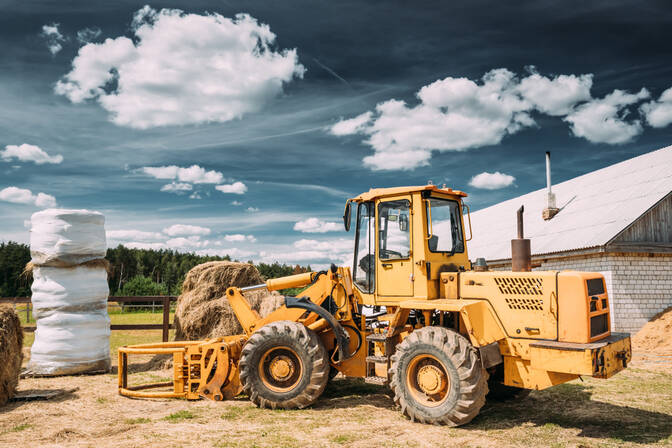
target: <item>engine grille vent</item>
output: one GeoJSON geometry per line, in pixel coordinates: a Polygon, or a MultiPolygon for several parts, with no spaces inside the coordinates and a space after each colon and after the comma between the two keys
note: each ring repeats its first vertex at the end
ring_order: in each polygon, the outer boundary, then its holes
{"type": "Polygon", "coordinates": [[[494,280],[502,294],[513,295],[530,295],[543,296],[542,279],[533,277],[524,277],[520,278],[514,277],[495,277],[494,280]]]}
{"type": "Polygon", "coordinates": [[[609,327],[608,328],[609,320],[608,322],[609,315],[606,313],[591,317],[590,322],[590,334],[592,338],[596,336],[604,333],[608,331],[609,327]]]}
{"type": "Polygon", "coordinates": [[[525,298],[506,298],[505,300],[507,304],[510,309],[523,310],[543,311],[543,301],[539,299],[525,298]]]}

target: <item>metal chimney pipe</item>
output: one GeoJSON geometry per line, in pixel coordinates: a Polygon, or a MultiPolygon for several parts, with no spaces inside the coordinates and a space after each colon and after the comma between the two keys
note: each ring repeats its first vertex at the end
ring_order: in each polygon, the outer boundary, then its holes
{"type": "Polygon", "coordinates": [[[526,272],[531,271],[531,245],[530,240],[524,238],[523,219],[524,206],[521,206],[517,212],[517,229],[518,239],[511,239],[512,265],[512,271],[517,272],[526,272]]]}
{"type": "Polygon", "coordinates": [[[553,193],[552,192],[551,174],[550,155],[550,151],[546,151],[546,171],[547,189],[549,194],[553,193]]]}
{"type": "Polygon", "coordinates": [[[542,211],[542,218],[547,221],[553,218],[559,211],[556,205],[556,200],[555,195],[552,191],[551,174],[550,155],[550,151],[546,151],[546,169],[547,191],[547,200],[546,207],[542,211]]]}

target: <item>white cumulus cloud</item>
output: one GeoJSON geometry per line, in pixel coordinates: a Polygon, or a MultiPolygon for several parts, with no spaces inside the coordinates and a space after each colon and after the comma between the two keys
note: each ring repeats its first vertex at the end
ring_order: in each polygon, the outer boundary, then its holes
{"type": "Polygon", "coordinates": [[[349,135],[358,133],[364,130],[371,120],[372,116],[372,112],[368,111],[356,117],[345,120],[341,120],[332,126],[330,129],[331,134],[338,136],[349,135]]]}
{"type": "Polygon", "coordinates": [[[221,172],[206,169],[197,165],[193,165],[189,167],[179,167],[171,164],[171,166],[149,167],[143,167],[141,171],[157,179],[173,179],[184,183],[205,184],[203,183],[214,184],[219,183],[223,181],[223,176],[221,172]]]}
{"type": "Polygon", "coordinates": [[[199,226],[179,224],[176,224],[169,227],[163,229],[163,233],[170,236],[202,236],[211,234],[211,229],[199,226]]]}
{"type": "Polygon", "coordinates": [[[444,151],[464,150],[481,146],[498,144],[504,136],[534,124],[529,112],[532,107],[517,91],[518,81],[515,74],[505,69],[495,69],[485,74],[480,83],[464,78],[448,77],[421,88],[417,93],[420,103],[412,107],[400,100],[391,100],[378,104],[373,116],[361,115],[353,121],[339,122],[330,131],[341,136],[349,131],[366,135],[365,143],[374,148],[374,154],[364,158],[364,164],[374,170],[407,170],[428,164],[433,150],[444,151]]]}
{"type": "MultiPolygon", "coordinates": [[[[336,136],[361,135],[364,143],[373,149],[373,153],[363,158],[364,165],[373,170],[410,170],[429,164],[433,151],[462,151],[480,147],[499,144],[506,136],[537,125],[533,117],[537,114],[560,117],[569,123],[573,134],[596,143],[619,144],[629,141],[641,132],[641,121],[636,119],[627,119],[628,107],[648,97],[646,89],[634,95],[618,90],[602,99],[594,99],[591,95],[593,74],[543,76],[530,66],[528,75],[522,78],[504,68],[494,69],[488,72],[479,80],[448,77],[422,87],[416,94],[418,101],[415,105],[394,99],[379,103],[373,111],[369,111],[352,118],[339,121],[330,127],[328,132],[336,136]]],[[[670,93],[642,108],[652,126],[668,123],[667,100],[670,93]]]]}
{"type": "Polygon", "coordinates": [[[642,105],[641,112],[645,115],[647,123],[654,128],[661,128],[666,126],[672,124],[672,88],[669,88],[662,93],[657,101],[652,101],[642,105]]]}
{"type": "Polygon", "coordinates": [[[510,175],[504,174],[497,171],[493,173],[484,172],[474,176],[469,182],[469,185],[477,188],[491,190],[499,189],[507,187],[513,184],[515,177],[510,175]]]}
{"type": "Polygon", "coordinates": [[[55,85],[55,93],[64,95],[74,103],[95,99],[110,113],[111,120],[118,125],[142,129],[159,126],[192,124],[208,122],[226,122],[260,110],[273,98],[282,93],[284,84],[303,76],[305,69],[298,61],[296,50],[274,50],[276,37],[269,27],[246,14],[238,14],[232,19],[215,13],[193,14],[174,9],[156,10],[146,6],[135,14],[132,25],[133,39],[124,36],[84,45],[72,62],[72,69],[55,85]]]}
{"type": "Polygon", "coordinates": [[[579,106],[563,119],[569,123],[573,134],[578,137],[582,137],[594,143],[621,144],[629,142],[643,131],[640,119],[627,120],[628,107],[651,96],[645,88],[634,95],[617,89],[603,98],[593,100],[579,106]]]}
{"type": "Polygon", "coordinates": [[[35,196],[34,202],[35,206],[42,208],[54,208],[57,204],[55,197],[51,195],[40,192],[35,196]]]}
{"type": "Polygon", "coordinates": [[[51,156],[39,147],[35,145],[25,144],[26,143],[19,145],[7,145],[4,150],[0,150],[0,158],[5,161],[17,160],[23,162],[33,162],[38,165],[47,164],[61,164],[64,156],[60,155],[51,156]]]}
{"type": "Polygon", "coordinates": [[[171,249],[191,249],[207,247],[209,244],[209,240],[201,241],[199,236],[191,236],[189,237],[179,237],[170,239],[166,241],[165,246],[171,249]]]}
{"type": "Polygon", "coordinates": [[[252,235],[238,234],[228,234],[224,236],[224,238],[227,242],[256,242],[256,238],[252,235]]]}
{"type": "Polygon", "coordinates": [[[321,220],[315,217],[311,217],[304,220],[296,222],[293,228],[293,230],[305,233],[323,233],[342,230],[342,225],[338,223],[334,222],[329,222],[321,220]]]}
{"type": "Polygon", "coordinates": [[[247,192],[247,186],[242,182],[237,181],[232,184],[228,184],[218,185],[214,188],[223,193],[237,194],[241,195],[247,192]]]}
{"type": "Polygon", "coordinates": [[[83,44],[87,44],[95,40],[101,35],[102,31],[99,27],[90,27],[89,28],[85,28],[77,31],[76,35],[79,42],[83,44]]]}
{"type": "Polygon", "coordinates": [[[34,194],[28,189],[24,189],[12,186],[0,190],[0,200],[12,203],[23,204],[29,204],[34,205],[40,208],[48,208],[55,207],[57,204],[55,197],[41,192],[34,194]]]}
{"type": "Polygon", "coordinates": [[[164,185],[159,191],[165,192],[178,193],[187,191],[191,191],[194,187],[188,183],[183,183],[174,182],[164,185]]]}
{"type": "Polygon", "coordinates": [[[529,76],[521,80],[518,89],[522,96],[541,112],[553,116],[562,116],[568,114],[577,103],[590,100],[591,96],[590,92],[592,85],[592,80],[593,76],[590,74],[577,76],[575,75],[561,75],[557,76],[552,79],[542,76],[537,73],[534,73],[529,76]]]}
{"type": "Polygon", "coordinates": [[[62,50],[62,42],[66,42],[66,38],[60,33],[59,28],[60,24],[56,23],[54,23],[47,25],[43,25],[42,30],[40,34],[46,41],[47,47],[52,55],[56,54],[62,50]]]}
{"type": "Polygon", "coordinates": [[[163,234],[156,232],[151,232],[136,230],[110,230],[106,231],[107,238],[111,240],[129,241],[140,242],[149,242],[166,239],[166,238],[163,234]]]}

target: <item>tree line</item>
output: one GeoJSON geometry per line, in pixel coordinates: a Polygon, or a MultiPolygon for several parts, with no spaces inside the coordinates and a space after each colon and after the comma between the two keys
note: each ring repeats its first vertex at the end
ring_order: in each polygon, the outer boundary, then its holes
{"type": "MultiPolygon", "coordinates": [[[[111,270],[108,280],[110,295],[129,296],[156,295],[179,295],[185,277],[188,271],[197,265],[210,261],[231,261],[230,256],[201,256],[191,253],[182,253],[170,250],[133,249],[120,245],[115,248],[109,249],[105,258],[110,262],[111,270]]],[[[30,296],[30,279],[22,275],[25,266],[31,259],[29,245],[9,241],[0,243],[0,297],[17,297],[30,296]]],[[[310,271],[310,266],[289,265],[277,263],[272,264],[260,263],[255,265],[264,279],[280,277],[310,271]]]]}

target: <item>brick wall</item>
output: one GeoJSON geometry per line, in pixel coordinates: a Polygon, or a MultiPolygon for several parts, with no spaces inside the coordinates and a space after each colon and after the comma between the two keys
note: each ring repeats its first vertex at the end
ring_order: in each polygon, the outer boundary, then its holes
{"type": "MultiPolygon", "coordinates": [[[[586,255],[570,258],[542,260],[542,265],[534,270],[574,270],[598,272],[604,275],[610,300],[610,306],[612,331],[635,333],[653,316],[668,307],[672,306],[672,255],[624,253],[620,254],[600,254],[586,255]]],[[[511,269],[509,265],[492,268],[498,270],[511,269]]]]}

